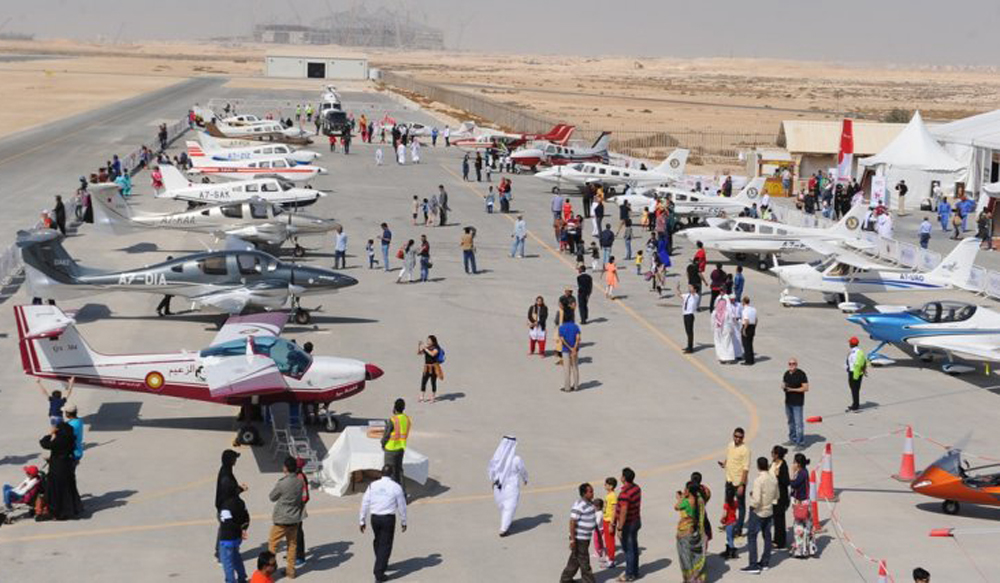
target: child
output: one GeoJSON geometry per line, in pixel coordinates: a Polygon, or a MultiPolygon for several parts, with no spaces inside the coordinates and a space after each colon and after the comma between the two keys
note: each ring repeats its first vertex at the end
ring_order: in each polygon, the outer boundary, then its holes
{"type": "Polygon", "coordinates": [[[594,554],[598,558],[600,565],[606,564],[604,539],[602,535],[603,534],[604,512],[605,505],[603,500],[595,497],[593,504],[597,518],[597,526],[593,533],[594,554]]]}
{"type": "Polygon", "coordinates": [[[75,377],[71,377],[68,382],[66,394],[64,398],[60,390],[55,390],[50,394],[45,388],[40,379],[36,379],[37,386],[42,393],[47,399],[49,404],[48,416],[50,424],[53,428],[63,421],[63,414],[62,410],[68,400],[71,396],[75,382],[75,377]]]}
{"type": "Polygon", "coordinates": [[[726,549],[723,555],[725,559],[735,559],[739,557],[735,546],[734,535],[734,530],[736,521],[737,505],[735,488],[727,488],[726,494],[723,507],[723,515],[721,521],[726,533],[726,549]]]}
{"type": "Polygon", "coordinates": [[[591,271],[597,272],[600,260],[600,253],[596,242],[591,242],[589,250],[591,257],[592,262],[591,265],[591,271]]]}
{"type": "Polygon", "coordinates": [[[374,269],[378,265],[378,261],[375,257],[374,243],[372,239],[368,239],[365,249],[368,257],[369,267],[370,269],[374,269]]]}
{"type": "Polygon", "coordinates": [[[422,210],[424,225],[428,225],[429,206],[429,202],[427,198],[422,199],[422,210]]]}
{"type": "Polygon", "coordinates": [[[636,272],[637,275],[642,275],[641,271],[643,263],[643,249],[638,249],[635,260],[636,272]]]}
{"type": "Polygon", "coordinates": [[[612,523],[616,512],[617,500],[617,494],[615,490],[617,486],[617,480],[613,477],[609,477],[605,480],[605,484],[606,495],[604,501],[604,510],[602,526],[602,532],[604,539],[606,563],[606,568],[614,568],[616,556],[616,546],[615,532],[612,527],[612,523]]]}
{"type": "Polygon", "coordinates": [[[611,256],[608,263],[605,266],[606,298],[610,299],[614,299],[614,293],[619,283],[617,271],[617,267],[615,263],[615,257],[611,256]]]}
{"type": "Polygon", "coordinates": [[[417,221],[421,206],[420,202],[417,195],[414,194],[412,204],[412,224],[417,226],[418,222],[417,221]]]}
{"type": "Polygon", "coordinates": [[[488,214],[493,214],[495,201],[495,195],[493,186],[491,185],[489,188],[488,193],[486,197],[486,210],[488,214]]]}

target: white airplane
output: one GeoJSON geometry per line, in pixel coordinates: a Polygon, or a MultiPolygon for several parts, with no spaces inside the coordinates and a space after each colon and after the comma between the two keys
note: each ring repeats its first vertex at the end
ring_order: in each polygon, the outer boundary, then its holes
{"type": "Polygon", "coordinates": [[[553,183],[552,192],[557,194],[562,192],[564,186],[569,186],[581,191],[588,185],[602,185],[607,189],[609,194],[614,194],[616,187],[628,186],[631,188],[666,185],[672,184],[683,176],[689,151],[685,149],[677,149],[659,165],[650,170],[644,170],[593,162],[580,163],[554,167],[538,172],[534,176],[548,182],[553,183]]]}
{"type": "Polygon", "coordinates": [[[190,204],[204,204],[248,201],[252,199],[261,199],[267,202],[288,207],[301,207],[313,204],[327,193],[308,186],[296,186],[293,182],[277,177],[266,177],[220,183],[192,183],[174,166],[165,164],[160,166],[164,187],[163,191],[154,195],[157,198],[180,200],[186,201],[190,204]]]}
{"type": "Polygon", "coordinates": [[[674,203],[674,210],[679,216],[694,217],[713,217],[738,214],[758,201],[766,179],[765,177],[758,177],[747,183],[735,197],[726,197],[668,187],[661,187],[638,192],[629,191],[629,194],[617,194],[609,200],[621,206],[626,200],[634,211],[641,211],[644,207],[651,212],[655,210],[658,201],[669,196],[674,203]]]}
{"type": "Polygon", "coordinates": [[[760,256],[761,269],[767,268],[768,264],[763,258],[768,255],[775,257],[783,253],[808,249],[805,240],[849,243],[858,249],[871,246],[860,238],[861,220],[867,210],[864,205],[856,205],[836,224],[828,228],[797,227],[760,219],[746,218],[708,219],[709,226],[684,229],[681,233],[692,243],[701,242],[705,248],[738,255],[753,254],[760,256]]]}
{"type": "Polygon", "coordinates": [[[94,223],[97,230],[119,235],[161,228],[211,234],[220,239],[231,235],[248,242],[271,246],[277,246],[291,239],[295,242],[295,256],[303,256],[305,251],[298,243],[298,237],[320,235],[331,232],[338,226],[337,222],[298,212],[284,211],[282,207],[257,199],[233,203],[218,203],[174,213],[137,213],[122,197],[114,184],[94,185],[91,189],[91,196],[94,203],[94,223]]]}
{"type": "Polygon", "coordinates": [[[221,120],[224,123],[233,126],[253,125],[270,121],[259,117],[259,116],[251,114],[239,114],[241,115],[230,116],[221,120]]]}
{"type": "Polygon", "coordinates": [[[276,121],[265,121],[256,124],[241,126],[234,126],[220,122],[216,123],[209,122],[205,124],[205,130],[214,137],[262,141],[274,141],[308,146],[314,133],[299,127],[287,127],[276,121]]]}
{"type": "MultiPolygon", "coordinates": [[[[352,359],[310,355],[292,342],[279,337],[289,314],[276,312],[230,317],[218,332],[208,347],[203,350],[113,355],[104,354],[92,349],[77,329],[75,320],[54,305],[33,305],[14,307],[24,373],[42,379],[65,381],[74,378],[78,385],[237,406],[262,403],[312,403],[326,405],[326,429],[335,430],[337,425],[329,408],[330,403],[353,396],[365,389],[366,383],[383,376],[380,367],[352,359]]],[[[252,425],[243,425],[237,438],[244,444],[259,443],[259,434],[252,425]]],[[[150,338],[150,345],[162,349],[156,338],[150,338]]]]}
{"type": "Polygon", "coordinates": [[[198,142],[192,141],[186,141],[187,154],[191,158],[198,157],[221,161],[246,160],[251,160],[274,155],[280,155],[293,160],[300,165],[311,164],[322,155],[313,151],[302,149],[297,150],[286,144],[264,144],[258,143],[250,146],[236,147],[225,147],[209,134],[203,132],[198,135],[198,142]]]}
{"type": "Polygon", "coordinates": [[[920,307],[909,309],[904,306],[876,306],[877,312],[851,315],[847,318],[850,322],[860,325],[879,345],[868,354],[872,364],[892,364],[896,361],[878,352],[887,344],[910,347],[918,355],[935,352],[944,353],[948,361],[941,367],[946,373],[954,374],[976,370],[971,366],[952,362],[955,356],[975,361],[1000,362],[1000,313],[983,307],[956,301],[931,301],[920,307]]]}
{"type": "Polygon", "coordinates": [[[191,174],[197,174],[222,177],[227,179],[238,180],[267,176],[275,176],[296,182],[310,180],[321,174],[328,173],[324,168],[313,165],[298,165],[295,160],[283,155],[266,155],[250,160],[231,160],[223,161],[207,159],[203,156],[191,157],[192,168],[187,171],[191,174]]]}
{"type": "Polygon", "coordinates": [[[789,289],[795,289],[822,293],[827,301],[831,303],[842,297],[841,309],[845,311],[856,311],[860,306],[849,301],[850,294],[863,294],[902,291],[938,291],[966,286],[976,257],[980,247],[980,241],[975,238],[967,238],[956,245],[935,269],[925,273],[902,268],[893,268],[870,260],[837,245],[818,240],[806,240],[802,242],[810,249],[825,256],[821,259],[810,263],[776,266],[770,268],[785,286],[781,300],[784,305],[798,305],[802,300],[789,295],[789,289]]]}

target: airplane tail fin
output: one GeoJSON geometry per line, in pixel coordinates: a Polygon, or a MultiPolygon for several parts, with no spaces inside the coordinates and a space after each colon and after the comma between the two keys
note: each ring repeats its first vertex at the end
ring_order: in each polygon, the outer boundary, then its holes
{"type": "Polygon", "coordinates": [[[759,176],[755,178],[746,184],[732,200],[743,201],[748,206],[749,206],[758,201],[762,193],[764,185],[766,181],[766,177],[759,176]]]}
{"type": "Polygon", "coordinates": [[[593,149],[598,153],[606,154],[609,148],[611,140],[611,132],[602,132],[592,145],[592,149],[593,149]]]}
{"type": "Polygon", "coordinates": [[[95,368],[95,364],[104,357],[92,350],[76,329],[74,319],[54,305],[26,305],[14,307],[22,366],[25,374],[46,378],[65,379],[95,368]]]}
{"type": "Polygon", "coordinates": [[[866,205],[860,204],[851,208],[848,213],[844,215],[839,222],[827,229],[829,232],[838,236],[851,237],[860,237],[862,222],[867,211],[866,205]]]}
{"type": "Polygon", "coordinates": [[[659,165],[652,170],[673,177],[678,178],[684,175],[687,159],[690,152],[686,149],[681,148],[677,148],[659,165]]]}
{"type": "Polygon", "coordinates": [[[211,122],[207,122],[204,127],[206,131],[210,136],[218,138],[223,138],[227,137],[218,127],[215,123],[211,122]]]}
{"type": "Polygon", "coordinates": [[[91,196],[94,207],[94,226],[99,232],[121,235],[132,233],[136,231],[135,224],[133,220],[134,212],[117,190],[108,188],[99,188],[92,191],[91,196]]]}
{"type": "Polygon", "coordinates": [[[187,153],[193,164],[197,161],[203,160],[206,156],[206,152],[198,142],[189,140],[185,142],[187,153]]]}
{"type": "Polygon", "coordinates": [[[187,188],[193,185],[176,166],[164,164],[160,166],[161,173],[164,186],[164,192],[169,192],[175,190],[187,188]]]}
{"type": "Polygon", "coordinates": [[[928,279],[939,278],[958,288],[968,288],[968,284],[974,262],[981,246],[980,240],[974,237],[962,239],[938,266],[927,274],[928,279]]]}
{"type": "Polygon", "coordinates": [[[217,139],[206,132],[200,131],[197,136],[202,150],[207,153],[221,151],[223,148],[217,139]]]}
{"type": "Polygon", "coordinates": [[[84,270],[68,253],[62,245],[63,236],[57,231],[49,229],[39,229],[28,231],[18,231],[16,237],[16,244],[21,249],[22,259],[26,267],[34,269],[55,282],[72,285],[84,270]]]}

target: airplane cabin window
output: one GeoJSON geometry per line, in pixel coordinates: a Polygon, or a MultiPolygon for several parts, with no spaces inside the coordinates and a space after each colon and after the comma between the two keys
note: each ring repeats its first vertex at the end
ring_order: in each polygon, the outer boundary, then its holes
{"type": "Polygon", "coordinates": [[[266,192],[278,192],[279,188],[277,184],[272,182],[268,182],[261,185],[261,191],[266,192]]]}
{"type": "Polygon", "coordinates": [[[680,194],[676,195],[676,201],[681,202],[687,201],[688,199],[689,198],[685,195],[680,194]]]}
{"type": "Polygon", "coordinates": [[[234,186],[230,189],[234,192],[243,192],[244,190],[244,186],[240,185],[242,186],[234,186]]]}
{"type": "Polygon", "coordinates": [[[736,230],[740,232],[752,233],[755,232],[755,226],[751,223],[738,223],[736,230]]]}
{"type": "Polygon", "coordinates": [[[202,216],[209,216],[210,212],[209,210],[203,210],[201,213],[202,216]]]}
{"type": "Polygon", "coordinates": [[[243,217],[241,205],[227,205],[220,208],[223,216],[231,218],[241,218],[243,217]]]}
{"type": "Polygon", "coordinates": [[[178,273],[182,273],[183,271],[183,265],[181,264],[177,264],[171,267],[171,271],[178,273]]]}
{"type": "Polygon", "coordinates": [[[612,170],[611,173],[612,176],[619,176],[620,174],[620,172],[616,170],[612,170]]]}
{"type": "Polygon", "coordinates": [[[265,147],[267,148],[262,148],[260,151],[261,154],[273,154],[275,150],[274,149],[273,147],[265,147]]]}
{"type": "Polygon", "coordinates": [[[606,169],[602,168],[598,170],[600,175],[605,175],[606,173],[606,169]]]}
{"type": "Polygon", "coordinates": [[[759,227],[758,232],[761,234],[772,234],[773,232],[773,228],[769,226],[763,226],[763,225],[759,227]]]}
{"type": "Polygon", "coordinates": [[[254,353],[270,357],[282,374],[298,378],[302,376],[313,361],[311,356],[295,344],[283,339],[271,336],[252,336],[252,344],[254,353]]]}
{"type": "Polygon", "coordinates": [[[287,167],[286,162],[283,160],[276,160],[272,163],[272,167],[277,168],[283,168],[287,167]]]}
{"type": "Polygon", "coordinates": [[[283,145],[279,145],[274,147],[273,151],[277,154],[289,154],[291,153],[288,147],[283,145]]]}
{"type": "Polygon", "coordinates": [[[252,203],[248,206],[250,206],[250,214],[253,219],[267,219],[268,217],[266,204],[252,203]]]}
{"type": "Polygon", "coordinates": [[[780,229],[777,229],[777,234],[783,236],[788,234],[787,230],[778,228],[780,229]]]}
{"type": "Polygon", "coordinates": [[[260,272],[259,265],[259,260],[256,256],[247,254],[242,254],[237,256],[237,262],[240,274],[245,275],[252,275],[260,272]]]}
{"type": "Polygon", "coordinates": [[[205,258],[199,261],[199,266],[202,272],[206,275],[227,275],[226,263],[226,259],[224,255],[205,258]]]}
{"type": "Polygon", "coordinates": [[[245,185],[247,193],[248,192],[258,192],[259,186],[256,184],[247,184],[248,185],[245,185]]]}

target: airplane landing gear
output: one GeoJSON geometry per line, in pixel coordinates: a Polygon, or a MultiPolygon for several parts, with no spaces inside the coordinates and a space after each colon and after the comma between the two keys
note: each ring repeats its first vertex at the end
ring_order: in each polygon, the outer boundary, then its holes
{"type": "Polygon", "coordinates": [[[251,425],[244,425],[238,430],[236,438],[234,441],[236,445],[259,445],[263,443],[257,428],[251,425]]]}
{"type": "Polygon", "coordinates": [[[947,500],[942,503],[942,510],[945,514],[952,515],[957,515],[960,510],[960,506],[959,502],[952,500],[947,500]]]}
{"type": "Polygon", "coordinates": [[[554,194],[561,194],[561,190],[559,186],[554,186],[553,188],[552,186],[551,192],[554,194]]]}
{"type": "Polygon", "coordinates": [[[332,432],[334,433],[340,430],[340,424],[338,420],[333,416],[333,413],[328,404],[324,411],[324,429],[328,432],[332,432]]]}
{"type": "Polygon", "coordinates": [[[311,321],[311,315],[309,310],[301,307],[300,300],[298,297],[292,297],[291,303],[292,313],[292,318],[294,322],[300,325],[308,325],[311,321]]]}
{"type": "Polygon", "coordinates": [[[296,243],[293,249],[293,255],[298,258],[305,257],[305,248],[300,245],[296,243]]]}

